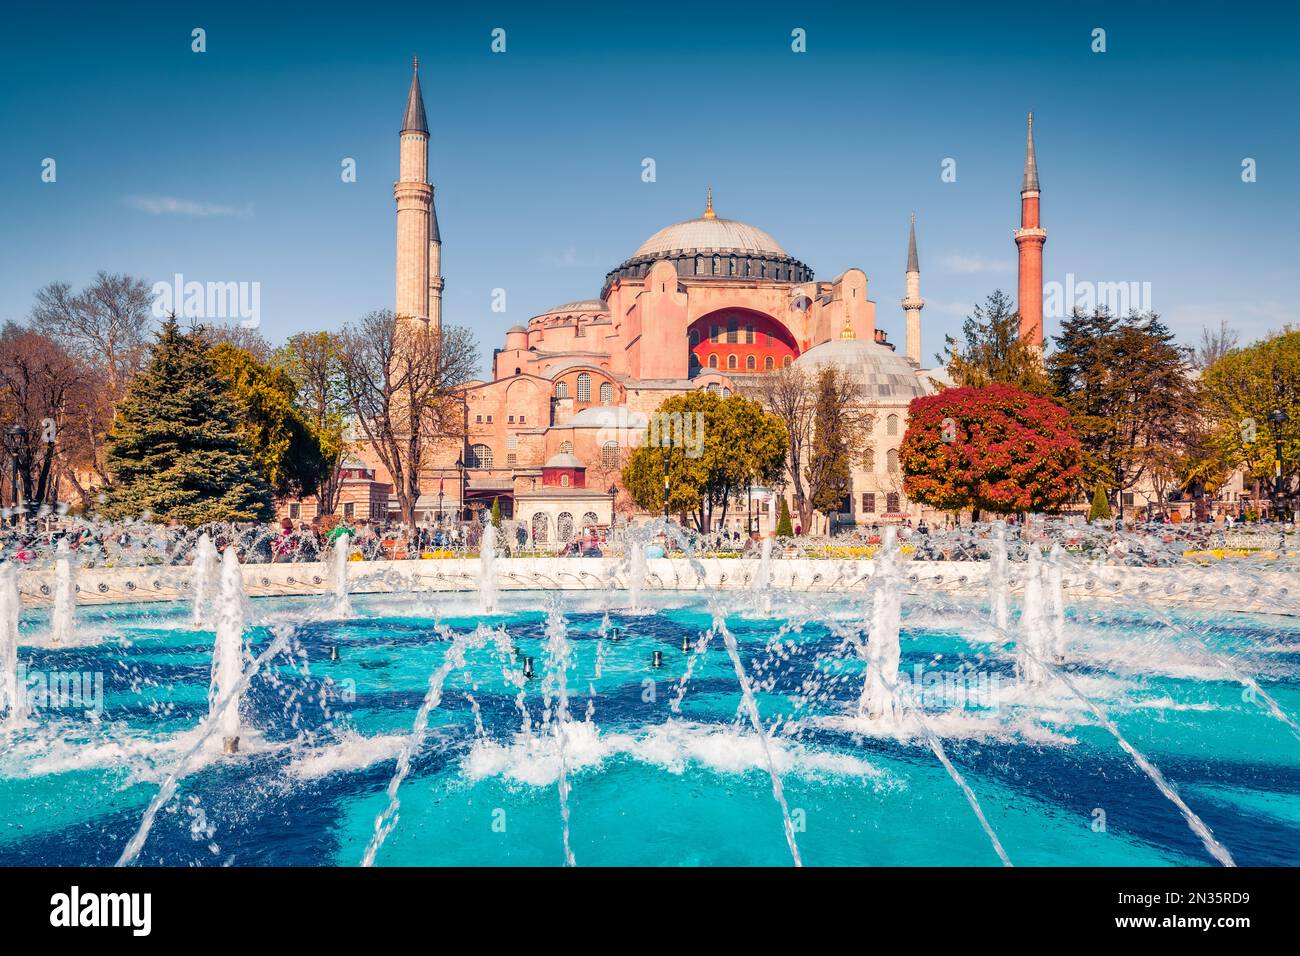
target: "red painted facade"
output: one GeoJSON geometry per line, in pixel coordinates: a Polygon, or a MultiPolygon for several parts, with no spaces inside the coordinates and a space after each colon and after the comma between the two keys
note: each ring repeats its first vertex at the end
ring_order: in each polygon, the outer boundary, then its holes
{"type": "Polygon", "coordinates": [[[721,371],[755,372],[770,371],[790,364],[800,353],[797,343],[785,327],[764,314],[738,309],[729,309],[709,314],[693,322],[688,330],[688,345],[690,349],[692,370],[716,368],[721,371]]]}

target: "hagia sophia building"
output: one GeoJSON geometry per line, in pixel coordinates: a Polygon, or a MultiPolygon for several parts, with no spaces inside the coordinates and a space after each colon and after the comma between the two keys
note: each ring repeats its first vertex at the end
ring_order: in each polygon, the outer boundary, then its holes
{"type": "MultiPolygon", "coordinates": [[[[858,380],[875,419],[867,454],[852,469],[852,488],[834,522],[838,526],[881,524],[934,516],[904,496],[898,456],[910,401],[949,383],[944,368],[925,368],[922,360],[920,272],[914,215],[907,241],[902,353],[878,325],[865,271],[854,267],[824,281],[765,230],[716,213],[710,191],[701,215],[659,229],[605,275],[597,296],[559,304],[506,331],[486,379],[465,384],[464,434],[443,445],[422,478],[418,513],[422,522],[469,515],[497,500],[503,515],[519,519],[536,546],[554,546],[639,512],[620,486],[621,469],[644,433],[649,416],[666,398],[698,388],[728,394],[782,367],[838,365],[858,380]]],[[[395,313],[400,317],[442,326],[441,238],[428,171],[429,132],[416,63],[400,134],[400,173],[394,188],[397,212],[395,313]]],[[[1017,233],[1022,338],[1042,343],[1042,250],[1046,235],[1038,219],[1038,184],[1031,115],[1022,190],[1022,224],[1017,233]]],[[[389,480],[372,449],[362,447],[346,468],[341,507],[344,517],[397,518],[389,480]]],[[[727,530],[767,532],[774,526],[778,489],[756,488],[728,508],[727,530]]],[[[291,516],[310,520],[313,503],[303,500],[291,516]]],[[[783,490],[795,516],[792,486],[783,490]]]]}

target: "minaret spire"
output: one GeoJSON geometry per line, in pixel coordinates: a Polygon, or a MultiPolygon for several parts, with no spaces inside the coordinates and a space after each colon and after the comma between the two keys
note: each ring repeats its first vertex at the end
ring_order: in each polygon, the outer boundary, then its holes
{"type": "Polygon", "coordinates": [[[441,286],[440,269],[440,243],[437,239],[436,218],[433,212],[433,191],[428,180],[428,149],[429,133],[418,73],[418,59],[412,58],[413,73],[399,139],[399,178],[393,187],[397,210],[396,273],[395,313],[402,318],[440,323],[440,309],[430,308],[440,303],[441,286]],[[430,303],[433,295],[437,296],[437,303],[430,303]]]}
{"type": "Polygon", "coordinates": [[[1028,126],[1026,155],[1022,185],[1022,192],[1032,191],[1036,192],[1040,190],[1033,137],[1033,115],[1031,111],[1028,115],[1028,126]]]}
{"type": "Polygon", "coordinates": [[[901,303],[905,313],[905,357],[914,367],[919,368],[921,363],[921,311],[925,305],[920,293],[920,279],[919,258],[917,253],[915,227],[915,214],[913,210],[909,231],[907,265],[905,277],[906,283],[906,294],[901,303]]]}
{"type": "Polygon", "coordinates": [[[1044,339],[1042,310],[1043,302],[1043,277],[1042,254],[1047,234],[1040,224],[1040,194],[1031,112],[1028,117],[1028,128],[1025,165],[1021,193],[1021,227],[1014,233],[1018,251],[1018,283],[1019,339],[1041,353],[1044,339]]]}

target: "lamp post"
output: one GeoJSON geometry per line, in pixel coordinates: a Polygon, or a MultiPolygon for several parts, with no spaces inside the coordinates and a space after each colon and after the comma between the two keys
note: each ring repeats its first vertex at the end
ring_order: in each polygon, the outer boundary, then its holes
{"type": "Polygon", "coordinates": [[[465,509],[465,479],[466,467],[463,459],[463,455],[459,455],[454,465],[459,469],[460,493],[458,511],[458,520],[463,522],[465,509]]]}
{"type": "Polygon", "coordinates": [[[444,518],[443,504],[444,496],[444,479],[440,476],[439,482],[438,499],[438,514],[437,525],[441,528],[444,518]]]}
{"type": "Polygon", "coordinates": [[[14,525],[20,525],[25,523],[23,495],[19,474],[19,457],[26,444],[27,430],[20,424],[15,423],[8,428],[5,433],[5,446],[11,457],[11,475],[14,505],[14,525]]]}
{"type": "Polygon", "coordinates": [[[1269,412],[1268,419],[1272,427],[1275,441],[1274,512],[1280,522],[1282,521],[1283,481],[1282,450],[1282,426],[1289,422],[1289,417],[1284,410],[1279,408],[1269,412]]]}

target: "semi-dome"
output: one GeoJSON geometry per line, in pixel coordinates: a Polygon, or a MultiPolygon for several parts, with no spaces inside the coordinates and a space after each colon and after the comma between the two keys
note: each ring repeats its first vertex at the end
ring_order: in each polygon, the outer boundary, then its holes
{"type": "Polygon", "coordinates": [[[702,216],[673,224],[656,232],[638,247],[631,258],[665,255],[674,251],[697,250],[736,252],[784,257],[788,254],[771,235],[756,227],[740,221],[702,216]]]}
{"type": "Polygon", "coordinates": [[[577,457],[570,453],[561,452],[553,455],[545,461],[543,467],[549,469],[558,468],[562,469],[579,468],[585,467],[581,461],[577,457]]]}
{"type": "Polygon", "coordinates": [[[908,361],[884,345],[855,338],[840,338],[825,342],[810,349],[797,358],[793,364],[810,370],[828,365],[837,366],[856,378],[863,387],[867,401],[894,402],[908,402],[913,398],[924,396],[928,391],[908,361]]]}

